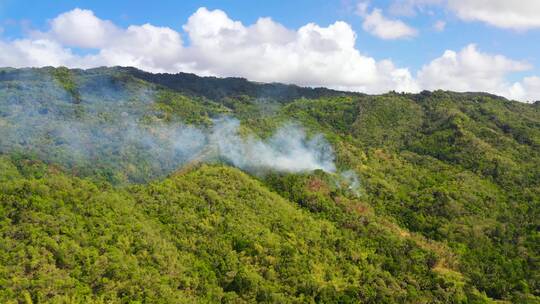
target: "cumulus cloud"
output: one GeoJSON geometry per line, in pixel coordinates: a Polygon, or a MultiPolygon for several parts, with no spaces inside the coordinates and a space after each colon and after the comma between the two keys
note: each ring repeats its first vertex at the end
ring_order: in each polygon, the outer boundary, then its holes
{"type": "Polygon", "coordinates": [[[25,66],[62,65],[81,68],[118,65],[131,66],[154,72],[191,72],[203,75],[245,77],[255,81],[292,83],[309,86],[320,86],[373,93],[379,93],[398,88],[408,91],[418,90],[411,73],[405,68],[398,68],[389,60],[378,60],[362,54],[356,47],[356,34],[348,23],[338,21],[325,27],[310,23],[296,29],[289,29],[269,18],[261,18],[251,25],[245,25],[228,17],[224,11],[199,8],[182,28],[191,43],[185,46],[180,32],[167,27],[157,27],[150,24],[137,25],[121,28],[109,21],[100,19],[90,10],[75,9],[62,14],[50,21],[50,29],[44,32],[35,32],[28,38],[18,41],[2,41],[2,49],[8,51],[0,56],[0,66],[25,66]],[[96,49],[88,55],[75,55],[69,47],[96,49]],[[41,54],[39,58],[33,58],[36,53],[41,54]]]}
{"type": "Polygon", "coordinates": [[[106,20],[102,20],[96,17],[92,11],[77,8],[73,10],[59,15],[50,22],[51,29],[48,35],[64,45],[69,46],[85,48],[97,48],[102,47],[108,44],[114,36],[121,36],[120,30],[111,22],[106,20]]]}
{"type": "Polygon", "coordinates": [[[100,50],[99,54],[91,57],[91,60],[104,65],[127,65],[140,67],[147,70],[156,71],[171,71],[178,70],[181,66],[176,66],[179,62],[181,58],[183,46],[181,37],[179,33],[167,27],[158,27],[148,24],[140,26],[133,25],[122,31],[122,33],[100,50]]]}
{"type": "Polygon", "coordinates": [[[109,21],[98,19],[91,11],[78,9],[60,15],[51,21],[51,30],[43,35],[66,45],[85,48],[98,48],[98,53],[81,59],[80,63],[81,67],[103,65],[109,66],[114,65],[135,66],[147,70],[161,72],[177,70],[176,64],[180,61],[183,45],[180,33],[168,27],[158,27],[150,24],[138,25],[132,25],[124,29],[118,27],[109,21]]]}
{"type": "Polygon", "coordinates": [[[254,25],[246,26],[239,22],[229,19],[225,13],[219,10],[210,11],[203,7],[190,17],[184,28],[190,39],[191,43],[189,56],[192,60],[191,71],[204,74],[241,76],[258,81],[278,81],[311,86],[326,86],[350,90],[358,90],[372,92],[382,92],[403,84],[395,82],[399,78],[392,74],[396,73],[412,83],[412,77],[407,69],[396,69],[391,62],[377,61],[373,58],[362,55],[356,48],[356,34],[347,23],[339,21],[326,27],[322,27],[313,23],[306,24],[295,31],[288,29],[268,18],[259,19],[254,25]]]}
{"type": "Polygon", "coordinates": [[[387,40],[410,38],[417,35],[417,30],[409,26],[400,20],[394,19],[389,19],[383,15],[382,10],[377,8],[374,9],[368,14],[369,2],[362,1],[357,4],[356,10],[356,14],[363,18],[362,26],[365,31],[379,38],[387,40]]]}
{"type": "Polygon", "coordinates": [[[446,50],[442,56],[435,59],[421,68],[417,75],[417,79],[421,87],[427,89],[435,89],[442,88],[457,91],[483,91],[492,93],[515,99],[528,100],[539,97],[534,92],[537,77],[524,78],[523,83],[517,82],[511,83],[506,80],[507,75],[514,72],[520,72],[528,70],[532,67],[525,62],[518,61],[507,58],[501,55],[495,55],[484,53],[479,51],[476,45],[470,44],[458,52],[450,50],[446,50]]]}
{"type": "MultiPolygon", "coordinates": [[[[357,47],[357,35],[349,24],[341,21],[325,26],[310,23],[296,29],[287,28],[269,18],[260,18],[253,24],[247,25],[232,19],[224,11],[199,8],[187,21],[180,32],[168,27],[160,27],[149,24],[120,27],[109,21],[98,18],[92,11],[77,9],[64,13],[51,20],[49,28],[41,32],[33,32],[26,37],[14,40],[0,40],[0,66],[63,66],[86,68],[100,66],[133,66],[153,72],[191,72],[203,75],[244,77],[255,81],[292,83],[308,86],[319,86],[370,93],[379,93],[391,90],[413,92],[423,89],[449,89],[463,91],[485,91],[521,100],[540,99],[538,77],[531,76],[515,83],[509,83],[506,79],[511,73],[524,71],[531,67],[527,64],[498,55],[482,53],[472,44],[458,52],[449,50],[423,67],[414,75],[407,67],[398,67],[389,59],[378,60],[362,53],[357,47]],[[89,50],[82,55],[71,48],[80,48],[89,50]],[[184,43],[183,34],[190,43],[184,43]]],[[[369,21],[378,14],[383,23],[390,22],[386,27],[392,29],[395,20],[387,20],[377,8],[369,12],[367,3],[357,6],[357,13],[363,14],[365,20],[375,24],[379,21],[369,21]]],[[[396,37],[397,28],[388,33],[374,25],[373,30],[386,37],[396,37]]]]}

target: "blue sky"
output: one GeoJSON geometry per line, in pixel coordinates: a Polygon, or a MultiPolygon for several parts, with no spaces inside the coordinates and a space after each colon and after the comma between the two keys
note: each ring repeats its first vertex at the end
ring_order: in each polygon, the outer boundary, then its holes
{"type": "Polygon", "coordinates": [[[463,91],[486,91],[525,101],[540,98],[540,1],[534,0],[512,1],[492,0],[488,8],[483,0],[401,0],[361,1],[347,0],[325,1],[318,0],[282,1],[70,1],[63,0],[49,1],[0,0],[1,39],[0,50],[5,49],[4,59],[0,54],[0,65],[24,66],[63,65],[78,67],[90,67],[94,65],[133,65],[147,70],[171,72],[186,71],[205,75],[228,76],[240,76],[259,81],[280,81],[312,86],[324,86],[377,93],[392,89],[407,91],[442,88],[463,91]],[[250,32],[249,28],[262,17],[271,17],[273,25],[283,26],[291,35],[289,40],[277,41],[275,37],[253,38],[260,34],[250,32]],[[144,39],[158,39],[163,36],[155,28],[171,30],[165,34],[179,37],[178,47],[172,45],[170,40],[156,43],[157,50],[166,48],[177,51],[177,55],[148,49],[149,53],[130,53],[128,44],[137,49],[136,42],[146,46],[144,39]],[[104,26],[104,32],[116,32],[116,37],[100,37],[80,35],[80,39],[99,39],[94,43],[75,41],[78,27],[104,26]],[[154,26],[132,40],[125,39],[124,45],[114,44],[129,26],[141,26],[145,24],[154,26]],[[212,37],[197,37],[194,33],[208,27],[204,22],[215,22],[218,10],[226,15],[212,37]],[[313,44],[319,36],[340,47],[326,59],[320,43],[313,44]],[[278,55],[289,59],[288,66],[295,66],[294,71],[276,67],[280,62],[278,55]],[[184,28],[190,17],[195,15],[200,22],[194,22],[189,32],[184,28]],[[309,33],[309,42],[300,41],[302,27],[309,33]],[[268,49],[269,44],[271,48],[269,55],[258,60],[258,53],[268,49]],[[225,47],[227,40],[241,39],[238,44],[225,47]],[[244,57],[247,66],[234,69],[244,57]],[[77,24],[78,20],[89,20],[93,18],[99,21],[77,24]],[[228,20],[241,22],[242,27],[233,26],[228,20]],[[347,27],[331,27],[342,20],[347,27]],[[53,24],[60,16],[69,21],[53,24]],[[24,51],[22,45],[26,48],[39,47],[36,51],[24,51]],[[236,32],[229,37],[227,25],[236,32]],[[29,58],[41,53],[45,59],[29,58]],[[305,28],[310,23],[316,24],[316,28],[305,28]],[[347,44],[351,41],[355,41],[352,49],[347,44]],[[224,43],[210,45],[213,40],[224,43]],[[208,8],[203,13],[198,9],[202,7],[208,8]],[[269,69],[268,73],[259,72],[265,68],[269,69]],[[253,50],[246,54],[242,48],[253,50]],[[227,54],[221,62],[220,54],[227,54]]]}

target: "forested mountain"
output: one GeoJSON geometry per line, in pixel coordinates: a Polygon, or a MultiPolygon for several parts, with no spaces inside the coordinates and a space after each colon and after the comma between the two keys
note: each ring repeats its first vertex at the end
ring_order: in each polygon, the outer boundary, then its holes
{"type": "Polygon", "coordinates": [[[483,93],[425,92],[418,94],[389,93],[377,96],[279,84],[260,84],[237,78],[222,79],[185,74],[152,74],[132,68],[115,67],[81,70],[62,68],[0,69],[0,303],[540,303],[540,103],[526,104],[483,93]]]}

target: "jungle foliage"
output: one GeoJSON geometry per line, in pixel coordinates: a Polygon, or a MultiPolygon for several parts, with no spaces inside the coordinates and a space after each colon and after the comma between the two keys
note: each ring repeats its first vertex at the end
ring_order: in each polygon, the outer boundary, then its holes
{"type": "Polygon", "coordinates": [[[496,303],[540,303],[540,103],[526,104],[483,93],[425,92],[418,94],[391,93],[375,96],[273,84],[259,84],[240,79],[201,78],[187,74],[151,74],[130,68],[103,68],[87,70],[47,69],[0,69],[0,303],[496,303]],[[265,138],[284,123],[297,122],[313,134],[322,132],[335,149],[338,174],[319,171],[298,173],[266,172],[252,176],[217,160],[207,164],[193,163],[183,169],[184,156],[157,157],[157,147],[124,135],[127,128],[141,130],[139,134],[152,134],[179,124],[211,129],[214,119],[227,114],[241,120],[242,132],[265,138]],[[349,170],[359,176],[359,188],[341,180],[340,173],[349,170]],[[66,130],[63,121],[77,128],[66,130]]]}

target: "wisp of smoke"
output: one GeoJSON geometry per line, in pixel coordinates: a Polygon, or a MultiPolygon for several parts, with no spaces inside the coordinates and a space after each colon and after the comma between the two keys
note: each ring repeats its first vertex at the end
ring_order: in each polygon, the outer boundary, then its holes
{"type": "Polygon", "coordinates": [[[344,181],[348,189],[349,190],[358,197],[359,195],[360,197],[360,181],[358,175],[352,170],[347,170],[345,171],[344,171],[339,174],[341,179],[344,181]]]}
{"type": "Polygon", "coordinates": [[[222,118],[216,120],[210,138],[210,143],[215,145],[221,158],[244,170],[255,172],[262,170],[273,170],[287,172],[299,172],[319,169],[329,172],[335,172],[334,155],[331,145],[320,134],[308,139],[302,127],[290,124],[282,127],[266,140],[258,139],[251,135],[244,138],[239,134],[240,121],[233,118],[222,118]]]}

